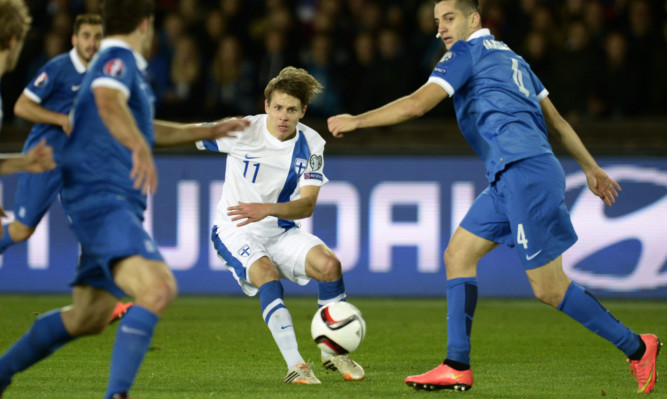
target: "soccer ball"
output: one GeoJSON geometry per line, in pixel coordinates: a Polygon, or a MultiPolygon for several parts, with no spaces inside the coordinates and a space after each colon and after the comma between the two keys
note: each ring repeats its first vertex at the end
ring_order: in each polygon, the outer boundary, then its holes
{"type": "Polygon", "coordinates": [[[329,354],[336,355],[346,354],[357,349],[363,340],[366,332],[366,324],[358,308],[347,302],[333,302],[319,309],[314,316],[311,325],[311,334],[318,347],[329,354]]]}

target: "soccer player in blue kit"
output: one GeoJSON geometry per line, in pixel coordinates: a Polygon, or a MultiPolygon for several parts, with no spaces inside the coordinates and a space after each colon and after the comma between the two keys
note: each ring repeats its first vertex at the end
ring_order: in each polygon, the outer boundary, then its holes
{"type": "MultiPolygon", "coordinates": [[[[102,19],[98,14],[83,14],[76,17],[73,28],[72,42],[73,48],[68,52],[55,57],[43,66],[24,90],[14,106],[14,114],[35,123],[24,145],[24,153],[44,139],[53,149],[56,163],[60,163],[60,154],[71,129],[68,115],[77,92],[80,86],[88,64],[98,49],[102,38],[102,19]]],[[[55,170],[40,174],[23,174],[19,177],[17,190],[15,196],[15,220],[8,224],[3,225],[3,236],[0,240],[0,253],[15,243],[27,240],[34,232],[36,227],[58,194],[62,185],[61,171],[58,166],[55,170]]]]}
{"type": "Polygon", "coordinates": [[[40,315],[29,330],[0,357],[0,398],[14,376],[52,353],[61,346],[81,336],[101,333],[106,327],[118,299],[126,294],[134,298],[135,303],[121,320],[116,333],[105,399],[126,398],[149,346],[157,321],[177,295],[177,286],[173,275],[158,251],[158,245],[144,230],[142,225],[147,193],[156,191],[158,181],[151,150],[152,145],[166,146],[192,143],[199,140],[213,140],[244,129],[248,121],[235,120],[203,126],[154,121],[153,94],[143,74],[147,64],[145,57],[148,53],[154,32],[153,23],[155,6],[152,0],[107,0],[102,7],[104,30],[106,35],[82,82],[72,113],[72,133],[62,152],[63,189],[61,193],[63,207],[80,244],[80,259],[73,282],[72,305],[40,315]]]}
{"type": "MultiPolygon", "coordinates": [[[[258,295],[262,316],[286,362],[288,370],[283,382],[295,384],[321,384],[312,369],[299,352],[291,315],[285,304],[281,278],[303,285],[314,279],[318,281],[318,307],[347,299],[341,265],[332,250],[317,237],[300,229],[296,220],[312,216],[321,186],[329,182],[324,173],[324,150],[325,142],[317,132],[300,122],[306,112],[308,104],[322,88],[321,84],[303,69],[285,67],[265,88],[265,114],[244,117],[251,123],[247,130],[236,137],[197,142],[198,149],[226,153],[225,181],[212,232],[212,241],[220,257],[230,269],[246,296],[258,295]]],[[[321,362],[326,369],[337,370],[346,381],[359,381],[365,378],[364,369],[347,355],[332,356],[321,352],[321,362]]]]}
{"type": "Polygon", "coordinates": [[[599,167],[568,122],[563,119],[548,97],[548,92],[524,60],[502,42],[495,40],[488,29],[482,29],[478,0],[436,0],[434,10],[439,36],[448,50],[436,66],[425,84],[413,93],[371,111],[355,116],[344,114],[328,119],[329,130],[337,137],[359,128],[396,124],[422,115],[447,97],[452,97],[459,126],[464,136],[485,164],[489,185],[477,198],[451,238],[444,255],[447,279],[447,356],[443,363],[425,374],[407,377],[405,383],[417,389],[446,389],[467,390],[474,384],[470,362],[470,335],[477,298],[477,262],[500,243],[516,248],[536,297],[541,301],[558,309],[613,344],[627,356],[640,393],[648,393],[654,388],[656,377],[656,360],[661,343],[654,334],[638,335],[612,316],[588,291],[568,278],[563,271],[561,254],[577,240],[564,202],[565,180],[564,171],[554,155],[547,139],[547,129],[561,142],[585,172],[590,190],[611,207],[621,187],[599,167]]]}
{"type": "MultiPolygon", "coordinates": [[[[71,132],[69,113],[89,63],[99,48],[103,33],[101,16],[95,14],[81,14],[76,17],[73,27],[72,43],[73,47],[70,51],[55,57],[44,65],[25,89],[15,104],[14,111],[16,115],[35,123],[26,140],[23,151],[27,152],[44,140],[52,147],[56,164],[61,161],[61,153],[68,136],[71,132]]],[[[15,243],[28,240],[62,188],[62,175],[60,167],[54,169],[46,173],[20,175],[14,203],[15,219],[2,227],[3,233],[0,239],[0,254],[15,243]]],[[[132,304],[119,301],[110,320],[115,321],[123,315],[132,304]]]]}
{"type": "MultiPolygon", "coordinates": [[[[31,21],[27,6],[22,0],[0,0],[0,78],[6,73],[11,71],[16,67],[31,21]]],[[[21,154],[0,154],[0,176],[24,171],[35,173],[40,173],[55,168],[52,149],[45,141],[39,141],[31,150],[21,154]]],[[[0,96],[0,130],[3,117],[2,100],[0,96]]],[[[0,216],[5,216],[4,211],[0,207],[0,216]]]]}

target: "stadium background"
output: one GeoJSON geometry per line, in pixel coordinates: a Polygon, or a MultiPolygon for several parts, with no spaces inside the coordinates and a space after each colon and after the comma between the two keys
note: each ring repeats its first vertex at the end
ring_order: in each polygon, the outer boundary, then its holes
{"type": "MultiPolygon", "coordinates": [[[[326,131],[326,117],[341,112],[359,113],[408,93],[423,83],[444,49],[435,36],[431,1],[313,0],[223,1],[157,1],[156,35],[148,73],[158,98],[157,117],[171,120],[196,121],[263,112],[263,85],[285,65],[303,66],[326,86],[323,94],[309,107],[305,123],[317,129],[327,141],[327,173],[333,183],[323,189],[316,215],[306,226],[322,236],[344,261],[350,295],[444,296],[444,268],[440,257],[457,218],[484,185],[482,167],[458,132],[450,101],[443,102],[422,119],[391,128],[373,129],[337,141],[326,131]]],[[[556,146],[568,174],[568,200],[583,246],[574,248],[566,265],[569,275],[604,297],[667,298],[667,251],[662,243],[667,235],[667,94],[667,1],[613,0],[520,1],[482,0],[484,24],[526,58],[551,93],[552,101],[575,127],[597,159],[625,187],[620,202],[609,211],[588,202],[576,165],[556,146]]],[[[185,148],[158,152],[161,187],[148,214],[150,226],[186,294],[239,294],[237,285],[209,252],[210,213],[224,173],[224,159],[185,148]]],[[[12,105],[27,82],[48,59],[70,48],[71,24],[76,13],[97,10],[97,1],[28,1],[35,21],[16,71],[2,77],[5,119],[0,141],[2,151],[19,151],[31,124],[13,116],[12,105]]],[[[0,267],[0,292],[65,292],[78,251],[58,204],[54,206],[34,238],[5,252],[0,267]]],[[[513,251],[499,248],[480,264],[480,294],[491,296],[530,296],[529,288],[513,251]]],[[[11,211],[16,177],[2,179],[2,203],[11,211]]],[[[313,294],[314,286],[303,289],[287,285],[287,293],[313,294]]]]}

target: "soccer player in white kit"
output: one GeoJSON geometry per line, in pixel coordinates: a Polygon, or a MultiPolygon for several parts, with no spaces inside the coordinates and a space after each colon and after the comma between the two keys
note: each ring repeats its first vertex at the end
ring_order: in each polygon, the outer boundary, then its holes
{"type": "MultiPolygon", "coordinates": [[[[319,384],[319,380],[299,352],[290,312],[284,304],[281,277],[303,286],[313,278],[319,283],[318,307],[346,299],[340,262],[331,250],[317,237],[301,230],[295,221],[312,215],[321,186],[328,181],[323,171],[324,166],[323,155],[325,142],[316,131],[299,122],[313,97],[322,90],[322,85],[303,69],[286,67],[265,88],[265,114],[245,117],[252,123],[246,130],[234,137],[198,142],[197,148],[227,153],[225,181],[212,232],[212,241],[219,255],[230,269],[246,295],[253,296],[259,293],[262,316],[287,364],[288,371],[284,383],[319,384]]],[[[324,368],[338,370],[346,381],[362,380],[365,376],[364,369],[347,355],[331,356],[323,352],[321,358],[324,368]]]]}

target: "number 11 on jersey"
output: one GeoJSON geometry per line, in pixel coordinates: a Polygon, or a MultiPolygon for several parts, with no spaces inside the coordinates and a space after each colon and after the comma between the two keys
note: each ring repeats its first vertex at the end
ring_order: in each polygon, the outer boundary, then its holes
{"type": "MultiPolygon", "coordinates": [[[[252,183],[255,183],[260,165],[260,163],[251,163],[254,168],[254,172],[252,178],[252,183]]],[[[247,179],[247,173],[250,165],[250,161],[246,160],[243,161],[245,165],[243,176],[247,179]]]]}

